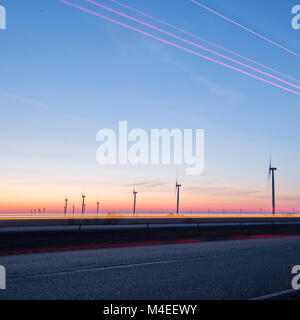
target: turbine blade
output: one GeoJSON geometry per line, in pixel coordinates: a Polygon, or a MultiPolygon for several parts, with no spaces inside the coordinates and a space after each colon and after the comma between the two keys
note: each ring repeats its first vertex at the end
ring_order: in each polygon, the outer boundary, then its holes
{"type": "Polygon", "coordinates": [[[272,157],[270,154],[269,161],[269,165],[268,180],[268,186],[269,184],[271,175],[272,163],[272,157]]]}

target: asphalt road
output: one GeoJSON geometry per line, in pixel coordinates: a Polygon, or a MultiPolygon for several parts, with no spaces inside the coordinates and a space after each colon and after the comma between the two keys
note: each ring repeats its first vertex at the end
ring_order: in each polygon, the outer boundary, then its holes
{"type": "Polygon", "coordinates": [[[285,290],[291,289],[292,267],[300,264],[300,237],[284,237],[280,238],[178,244],[155,246],[73,251],[0,257],[0,264],[6,267],[7,275],[7,290],[0,290],[0,299],[181,299],[249,299],[285,290]]]}

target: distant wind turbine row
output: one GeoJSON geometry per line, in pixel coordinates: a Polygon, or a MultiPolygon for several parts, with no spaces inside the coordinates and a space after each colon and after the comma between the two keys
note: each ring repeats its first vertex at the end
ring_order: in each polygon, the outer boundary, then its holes
{"type": "MultiPolygon", "coordinates": [[[[86,200],[86,195],[82,194],[81,199],[82,197],[81,208],[81,212],[83,216],[86,212],[86,205],[85,198],[86,200]]],[[[69,200],[66,196],[65,198],[64,215],[66,215],[68,211],[68,202],[69,200]]],[[[96,211],[98,215],[100,207],[100,202],[98,201],[97,200],[97,204],[96,211]]],[[[75,211],[75,205],[73,205],[72,208],[72,212],[74,215],[75,211]]]]}
{"type": "Polygon", "coordinates": [[[43,208],[43,210],[39,209],[38,210],[36,209],[31,209],[31,214],[38,214],[43,213],[43,216],[45,214],[46,210],[46,208],[43,208]]]}
{"type": "MultiPolygon", "coordinates": [[[[269,180],[271,176],[272,178],[272,213],[274,214],[276,213],[275,202],[275,172],[278,169],[272,166],[272,162],[270,160],[269,169],[269,180]]],[[[180,188],[183,186],[177,182],[179,181],[177,179],[176,182],[175,188],[176,194],[176,210],[177,216],[180,212],[180,188]]],[[[133,194],[133,210],[132,212],[134,217],[136,214],[137,195],[138,193],[134,187],[132,194],[133,194]]],[[[85,200],[86,196],[82,193],[82,215],[84,215],[86,211],[86,205],[85,200]]],[[[66,197],[65,198],[65,202],[64,213],[66,216],[67,210],[68,198],[66,197]]],[[[99,211],[99,207],[100,203],[98,201],[97,203],[97,207],[96,211],[98,216],[99,211]]],[[[223,213],[225,214],[225,209],[223,209],[223,213]]],[[[73,215],[74,213],[74,205],[73,207],[73,215]]],[[[241,214],[242,213],[242,209],[240,209],[241,214]]]]}
{"type": "MultiPolygon", "coordinates": [[[[137,195],[138,193],[134,187],[133,192],[133,213],[134,217],[136,215],[136,211],[137,195]]],[[[179,184],[178,183],[176,179],[177,200],[176,204],[177,202],[176,211],[178,215],[179,213],[179,193],[181,185],[179,184]]],[[[85,199],[86,197],[83,193],[82,195],[82,208],[81,212],[83,216],[84,215],[86,211],[86,206],[85,199]]],[[[65,197],[64,215],[66,215],[68,210],[68,201],[69,201],[67,197],[65,197]]],[[[98,200],[96,210],[98,216],[100,203],[98,200]]],[[[75,211],[75,206],[73,204],[73,215],[75,211]]]]}

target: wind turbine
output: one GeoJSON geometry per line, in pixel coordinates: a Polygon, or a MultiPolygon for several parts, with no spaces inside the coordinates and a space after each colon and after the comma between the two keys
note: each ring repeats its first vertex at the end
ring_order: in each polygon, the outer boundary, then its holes
{"type": "Polygon", "coordinates": [[[176,180],[176,184],[177,196],[177,211],[176,211],[178,216],[179,213],[179,202],[180,188],[182,185],[177,183],[179,182],[176,180]]]}
{"type": "Polygon", "coordinates": [[[65,197],[65,201],[64,214],[66,215],[67,212],[68,202],[69,201],[67,197],[65,197]]]}
{"type": "Polygon", "coordinates": [[[98,200],[97,205],[97,216],[99,212],[99,208],[100,204],[98,200]]]}
{"type": "Polygon", "coordinates": [[[135,188],[133,191],[134,200],[133,211],[133,215],[135,215],[136,211],[136,197],[138,192],[136,192],[135,188]]]}
{"type": "Polygon", "coordinates": [[[277,171],[277,168],[273,167],[272,168],[272,163],[270,159],[269,172],[269,180],[272,175],[272,207],[273,213],[274,215],[276,211],[275,200],[275,171],[277,171]]]}
{"type": "Polygon", "coordinates": [[[85,200],[86,196],[83,194],[82,195],[82,216],[85,212],[86,207],[85,200]]]}

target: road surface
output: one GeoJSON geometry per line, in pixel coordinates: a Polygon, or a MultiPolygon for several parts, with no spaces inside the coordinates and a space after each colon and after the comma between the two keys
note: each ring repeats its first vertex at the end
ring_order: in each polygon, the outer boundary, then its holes
{"type": "Polygon", "coordinates": [[[75,251],[9,256],[0,257],[0,264],[6,267],[7,274],[7,290],[0,290],[0,299],[179,299],[249,299],[291,289],[292,267],[300,264],[300,237],[283,237],[279,238],[260,239],[198,243],[188,243],[153,246],[75,251]]]}

